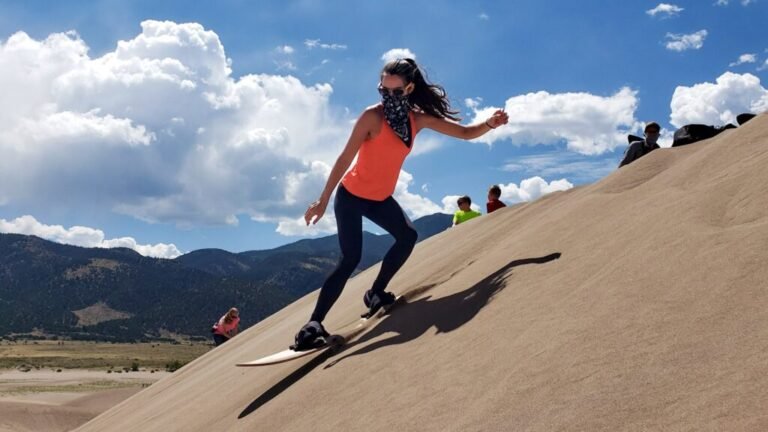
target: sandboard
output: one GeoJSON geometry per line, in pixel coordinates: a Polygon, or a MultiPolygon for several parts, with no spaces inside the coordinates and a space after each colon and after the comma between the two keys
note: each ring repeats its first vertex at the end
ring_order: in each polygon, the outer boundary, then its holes
{"type": "Polygon", "coordinates": [[[272,365],[289,361],[328,349],[336,349],[344,345],[346,341],[342,335],[332,335],[329,336],[325,345],[312,349],[301,351],[296,351],[290,348],[274,354],[249,362],[235,364],[239,367],[251,367],[272,365]]]}
{"type": "MultiPolygon", "coordinates": [[[[329,336],[326,344],[317,348],[301,351],[296,351],[290,348],[253,361],[235,364],[239,367],[251,367],[272,365],[286,362],[328,349],[334,350],[338,350],[346,344],[346,337],[337,334],[329,336]]],[[[383,307],[372,316],[368,316],[368,313],[362,315],[359,323],[354,330],[348,333],[347,336],[353,337],[361,332],[374,317],[388,315],[394,308],[406,302],[404,296],[398,296],[393,304],[383,307]]]]}

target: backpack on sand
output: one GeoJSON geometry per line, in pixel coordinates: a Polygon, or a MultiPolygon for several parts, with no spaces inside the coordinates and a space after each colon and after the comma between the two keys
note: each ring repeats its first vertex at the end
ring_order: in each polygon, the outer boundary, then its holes
{"type": "Polygon", "coordinates": [[[736,128],[736,126],[732,124],[728,124],[724,126],[718,127],[700,124],[689,124],[678,129],[674,134],[672,147],[676,147],[693,143],[713,137],[728,129],[736,128]]]}

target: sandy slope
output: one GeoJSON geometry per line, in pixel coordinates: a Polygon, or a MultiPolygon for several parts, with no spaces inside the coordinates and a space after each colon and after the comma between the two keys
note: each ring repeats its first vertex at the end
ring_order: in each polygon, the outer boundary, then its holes
{"type": "Polygon", "coordinates": [[[141,383],[150,383],[167,374],[163,372],[152,374],[148,372],[137,372],[121,375],[95,371],[79,370],[66,370],[60,373],[49,370],[36,370],[24,373],[17,370],[0,370],[0,432],[52,432],[72,430],[141,390],[141,383]],[[81,391],[75,392],[71,390],[79,385],[87,386],[95,382],[103,385],[106,381],[132,385],[132,387],[103,390],[81,391]],[[19,390],[45,388],[45,391],[33,390],[29,392],[19,390]]]}
{"type": "MultiPolygon", "coordinates": [[[[83,426],[81,431],[338,431],[675,430],[768,430],[768,174],[768,116],[761,115],[737,130],[728,131],[709,141],[680,148],[658,150],[594,184],[486,215],[421,243],[390,288],[408,298],[409,304],[374,323],[337,356],[321,355],[266,368],[241,369],[232,365],[283,349],[310,314],[316,295],[307,296],[83,426]]],[[[357,324],[363,291],[372,283],[377,267],[352,280],[325,323],[327,328],[346,334],[357,324]]]]}
{"type": "Polygon", "coordinates": [[[0,432],[43,432],[70,431],[142,389],[138,387],[101,391],[85,395],[81,394],[48,394],[43,397],[31,398],[18,398],[14,400],[0,400],[0,432]],[[68,402],[59,404],[63,399],[68,402]]]}

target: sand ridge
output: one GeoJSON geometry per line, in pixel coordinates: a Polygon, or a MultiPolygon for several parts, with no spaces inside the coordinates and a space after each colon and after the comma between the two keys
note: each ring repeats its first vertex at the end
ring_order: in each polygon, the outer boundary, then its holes
{"type": "Polygon", "coordinates": [[[65,370],[58,372],[47,369],[27,371],[13,370],[0,370],[0,432],[52,432],[72,430],[131,396],[168,373],[132,372],[128,374],[110,374],[104,371],[74,370],[65,370]]]}
{"type": "MultiPolygon", "coordinates": [[[[768,227],[768,116],[761,115],[739,128],[686,147],[658,150],[592,184],[480,217],[420,243],[389,289],[406,296],[408,303],[368,328],[336,356],[322,354],[268,368],[238,369],[233,364],[250,360],[284,349],[311,312],[317,293],[312,293],[84,425],[78,431],[328,431],[351,430],[379,431],[724,430],[768,430],[768,227]]],[[[361,298],[376,277],[377,265],[351,280],[324,324],[331,331],[352,327],[363,308],[361,298]]]]}

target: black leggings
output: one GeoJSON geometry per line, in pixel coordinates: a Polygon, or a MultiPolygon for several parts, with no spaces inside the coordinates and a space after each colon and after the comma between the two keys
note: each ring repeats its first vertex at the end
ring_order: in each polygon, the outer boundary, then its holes
{"type": "Polygon", "coordinates": [[[229,340],[229,338],[220,334],[216,333],[214,333],[213,337],[215,345],[218,346],[224,343],[229,340]]]}
{"type": "Polygon", "coordinates": [[[322,322],[326,315],[341,293],[347,281],[361,260],[363,234],[362,229],[362,217],[367,218],[381,227],[394,237],[395,243],[384,256],[379,273],[372,287],[373,292],[383,292],[392,278],[409,257],[417,240],[417,233],[402,209],[392,196],[382,201],[375,201],[357,197],[339,185],[334,202],[334,206],[341,252],[341,258],[336,268],[328,277],[323,285],[311,320],[322,322]]]}

